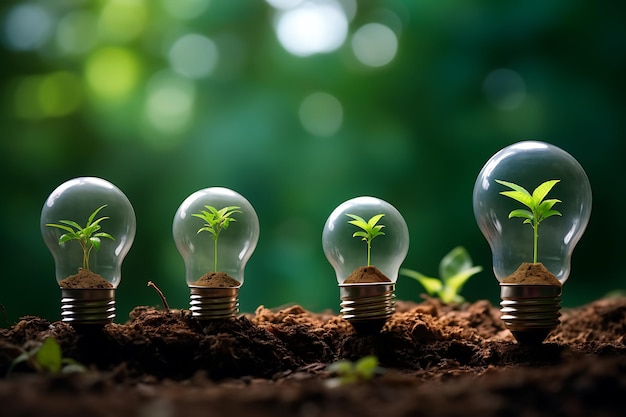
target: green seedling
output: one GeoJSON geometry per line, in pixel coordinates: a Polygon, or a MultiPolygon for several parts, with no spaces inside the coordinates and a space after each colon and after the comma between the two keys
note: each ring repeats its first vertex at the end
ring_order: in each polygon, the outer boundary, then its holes
{"type": "Polygon", "coordinates": [[[92,249],[99,250],[101,243],[101,238],[105,238],[115,240],[110,234],[103,232],[98,232],[101,228],[100,223],[105,220],[109,219],[109,217],[101,217],[95,220],[96,215],[107,205],[102,205],[93,212],[89,217],[87,223],[84,228],[74,221],[66,220],[60,220],[58,224],[46,224],[46,226],[57,228],[68,232],[61,235],[59,239],[59,245],[72,240],[77,240],[83,251],[83,270],[89,270],[89,259],[92,249]]]}
{"type": "Polygon", "coordinates": [[[500,180],[496,180],[496,182],[511,189],[510,191],[504,191],[499,193],[521,203],[531,210],[521,209],[512,210],[509,214],[509,219],[514,218],[524,218],[523,224],[528,224],[532,226],[533,230],[533,262],[537,264],[538,258],[538,232],[539,224],[546,218],[557,215],[563,215],[558,211],[553,209],[554,205],[562,200],[554,199],[543,200],[551,190],[561,180],[549,180],[539,185],[531,194],[524,188],[516,184],[509,182],[500,180]]]}
{"type": "Polygon", "coordinates": [[[214,272],[218,272],[218,242],[220,234],[223,230],[227,229],[230,223],[236,221],[236,219],[232,217],[235,213],[242,213],[239,206],[228,206],[218,210],[214,206],[205,205],[206,210],[200,210],[202,212],[191,214],[207,222],[197,232],[198,234],[204,231],[209,232],[212,236],[215,242],[214,249],[214,272]]]}
{"type": "Polygon", "coordinates": [[[347,222],[361,229],[363,229],[353,233],[353,237],[358,237],[367,244],[367,266],[369,267],[371,263],[371,243],[374,238],[386,234],[382,231],[383,225],[376,225],[385,214],[378,214],[372,217],[367,221],[358,215],[350,214],[345,215],[353,219],[347,222]]]}
{"type": "Polygon", "coordinates": [[[47,337],[40,345],[29,351],[25,351],[13,360],[8,370],[7,375],[11,373],[15,366],[23,362],[39,373],[59,374],[62,373],[84,372],[86,370],[84,366],[71,358],[63,358],[61,348],[57,341],[51,337],[47,337]]]}
{"type": "Polygon", "coordinates": [[[440,278],[429,277],[411,269],[401,268],[400,274],[417,280],[424,288],[430,296],[438,297],[441,301],[447,304],[452,303],[460,303],[465,300],[460,294],[463,285],[474,275],[482,271],[482,266],[474,266],[471,258],[465,248],[458,246],[445,255],[440,262],[439,267],[440,278]]]}
{"type": "Polygon", "coordinates": [[[337,376],[328,380],[328,386],[333,387],[347,385],[359,382],[371,380],[375,375],[380,374],[385,370],[379,366],[379,362],[377,357],[372,355],[368,355],[355,362],[347,360],[342,360],[332,363],[327,368],[327,370],[337,376]]]}

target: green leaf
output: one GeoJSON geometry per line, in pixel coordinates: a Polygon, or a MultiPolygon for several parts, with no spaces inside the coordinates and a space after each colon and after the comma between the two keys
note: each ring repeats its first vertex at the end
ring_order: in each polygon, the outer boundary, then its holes
{"type": "MultiPolygon", "coordinates": [[[[99,212],[104,208],[106,207],[106,204],[105,204],[96,209],[89,217],[88,220],[87,225],[91,224],[93,221],[93,220],[97,214],[99,212]]],[[[98,222],[100,220],[99,218],[98,222]]]]}
{"type": "Polygon", "coordinates": [[[368,227],[373,228],[384,215],[385,214],[378,214],[369,219],[368,223],[368,227]]]}
{"type": "Polygon", "coordinates": [[[468,269],[466,269],[453,276],[449,277],[450,278],[444,280],[444,286],[450,289],[454,294],[459,294],[463,286],[467,281],[470,278],[474,275],[482,271],[484,269],[480,266],[475,266],[468,269]]]}
{"type": "Polygon", "coordinates": [[[328,371],[336,373],[339,375],[343,375],[351,373],[354,371],[354,365],[351,361],[347,360],[339,360],[339,361],[332,363],[327,368],[328,371]]]}
{"type": "Polygon", "coordinates": [[[553,210],[551,210],[543,214],[543,219],[545,219],[552,216],[559,215],[557,216],[562,216],[562,215],[559,211],[553,210]]]}
{"type": "Polygon", "coordinates": [[[472,267],[473,264],[470,256],[466,249],[460,246],[457,246],[444,256],[440,262],[439,267],[439,273],[442,280],[455,275],[462,271],[472,267]]]}
{"type": "Polygon", "coordinates": [[[443,284],[441,280],[434,278],[428,277],[416,271],[410,269],[402,268],[399,270],[400,274],[414,279],[418,281],[424,288],[428,294],[432,296],[436,296],[443,288],[443,284]]]}
{"type": "Polygon", "coordinates": [[[367,240],[368,236],[367,232],[363,231],[356,231],[358,232],[354,232],[353,237],[361,237],[364,239],[362,240],[367,240]]]}
{"type": "Polygon", "coordinates": [[[560,180],[549,180],[539,185],[533,192],[532,197],[535,200],[536,204],[540,204],[541,202],[546,196],[549,192],[560,180]]]}
{"type": "Polygon", "coordinates": [[[53,373],[57,373],[61,371],[62,363],[62,352],[59,344],[54,338],[48,337],[44,341],[36,353],[34,358],[42,370],[53,373]]]}
{"type": "Polygon", "coordinates": [[[377,357],[373,355],[368,355],[358,360],[354,365],[354,369],[359,378],[364,380],[371,379],[375,374],[378,369],[379,362],[377,357]]]}
{"type": "Polygon", "coordinates": [[[534,218],[534,216],[531,211],[530,211],[523,209],[517,209],[510,212],[508,217],[511,218],[523,218],[532,221],[534,218]]]}
{"type": "Polygon", "coordinates": [[[519,202],[532,209],[534,208],[534,201],[530,195],[527,195],[517,191],[502,191],[504,192],[500,192],[500,194],[506,196],[515,200],[519,202]]]}

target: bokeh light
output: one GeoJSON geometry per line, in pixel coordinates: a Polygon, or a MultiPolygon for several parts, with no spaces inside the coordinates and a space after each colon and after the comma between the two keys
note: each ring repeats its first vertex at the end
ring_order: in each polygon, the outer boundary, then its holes
{"type": "Polygon", "coordinates": [[[4,29],[7,44],[12,48],[18,50],[34,50],[40,48],[48,39],[51,33],[53,26],[53,20],[49,11],[41,5],[25,3],[14,7],[7,13],[4,29]]]}
{"type": "Polygon", "coordinates": [[[124,97],[134,89],[139,81],[140,73],[140,65],[136,56],[132,51],[124,48],[116,47],[105,47],[96,51],[90,55],[86,63],[86,77],[90,88],[101,97],[105,99],[119,99],[124,97]]]}
{"type": "Polygon", "coordinates": [[[108,0],[104,5],[99,18],[99,34],[103,40],[117,42],[126,42],[134,39],[142,33],[147,23],[148,15],[147,7],[142,0],[108,0]]]}
{"type": "Polygon", "coordinates": [[[320,53],[329,53],[339,48],[344,42],[347,36],[348,22],[344,9],[335,1],[329,0],[319,1],[305,1],[289,9],[279,12],[276,25],[276,33],[281,44],[291,54],[299,56],[307,56],[320,53]]]}
{"type": "Polygon", "coordinates": [[[210,4],[210,0],[162,0],[162,4],[166,11],[172,16],[179,19],[192,19],[198,17],[207,10],[210,4]]]}
{"type": "Polygon", "coordinates": [[[213,71],[217,65],[219,56],[217,46],[212,40],[205,36],[198,34],[187,34],[178,39],[171,48],[168,55],[171,67],[178,73],[187,77],[195,79],[209,76],[213,71]]]}
{"type": "Polygon", "coordinates": [[[299,108],[299,117],[302,124],[306,131],[315,136],[326,137],[334,135],[340,128],[343,121],[343,109],[341,103],[336,97],[324,92],[315,92],[304,98],[299,108]]]}
{"type": "Polygon", "coordinates": [[[359,28],[353,36],[352,41],[352,47],[355,55],[359,61],[365,65],[372,67],[379,67],[389,64],[394,58],[398,49],[398,40],[394,32],[386,26],[378,23],[369,23],[359,28]]]}
{"type": "Polygon", "coordinates": [[[69,13],[60,20],[57,26],[56,37],[57,43],[61,51],[66,54],[80,54],[85,53],[92,49],[97,44],[97,35],[93,28],[96,26],[96,17],[90,11],[77,11],[69,13]]]}
{"type": "MultiPolygon", "coordinates": [[[[195,88],[192,82],[169,71],[164,71],[157,74],[150,79],[147,87],[146,110],[146,115],[151,125],[161,133],[174,134],[182,132],[189,124],[191,120],[194,106],[195,92],[195,88]]],[[[162,138],[154,137],[148,142],[157,147],[161,147],[165,145],[162,138]]]]}
{"type": "Polygon", "coordinates": [[[526,97],[526,86],[524,81],[520,74],[513,70],[506,68],[499,68],[489,73],[485,78],[483,85],[483,90],[488,100],[497,108],[501,110],[512,110],[520,106],[526,97]]]}

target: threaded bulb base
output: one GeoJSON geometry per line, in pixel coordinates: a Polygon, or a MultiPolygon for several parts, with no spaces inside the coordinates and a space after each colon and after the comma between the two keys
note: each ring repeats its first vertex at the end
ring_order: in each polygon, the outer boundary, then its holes
{"type": "Polygon", "coordinates": [[[111,323],[115,316],[115,289],[75,289],[61,288],[62,297],[61,302],[61,309],[62,321],[75,325],[102,325],[111,323]]]}
{"type": "Polygon", "coordinates": [[[557,328],[559,324],[561,295],[562,289],[560,285],[530,285],[501,283],[501,318],[520,344],[541,344],[552,330],[557,328]]]}
{"type": "Polygon", "coordinates": [[[190,290],[190,308],[193,317],[202,320],[208,320],[225,319],[235,317],[239,311],[239,303],[238,299],[239,291],[239,287],[205,287],[189,286],[190,290]]]}
{"type": "Polygon", "coordinates": [[[375,333],[380,331],[388,319],[392,316],[395,311],[395,283],[379,283],[369,284],[340,284],[341,312],[342,317],[350,323],[358,333],[375,333]]]}

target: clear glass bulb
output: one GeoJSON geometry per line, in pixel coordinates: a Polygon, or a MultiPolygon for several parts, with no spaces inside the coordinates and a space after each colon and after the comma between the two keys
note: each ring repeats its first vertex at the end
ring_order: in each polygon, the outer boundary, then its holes
{"type": "Polygon", "coordinates": [[[247,263],[256,248],[259,236],[259,221],[253,206],[243,196],[232,190],[221,187],[212,187],[197,191],[185,199],[176,212],[173,223],[173,235],[176,246],[184,261],[186,272],[186,281],[191,290],[191,309],[194,316],[205,318],[221,318],[233,316],[238,310],[238,287],[244,283],[244,271],[247,263]],[[198,231],[208,223],[195,215],[210,210],[207,206],[220,210],[230,207],[235,211],[231,216],[234,220],[221,230],[216,241],[213,234],[207,230],[198,231]],[[220,288],[204,286],[198,283],[199,279],[211,272],[221,272],[238,282],[237,286],[229,286],[220,288]]]}
{"type": "Polygon", "coordinates": [[[370,333],[379,331],[395,310],[395,284],[398,277],[399,269],[407,254],[409,245],[409,237],[408,228],[404,219],[397,209],[383,200],[373,197],[363,196],[346,201],[337,207],[329,216],[324,227],[322,237],[322,246],[329,263],[333,266],[340,289],[341,311],[343,318],[349,321],[357,331],[370,333]],[[374,216],[384,214],[376,224],[384,226],[381,230],[384,235],[379,235],[370,240],[370,249],[361,236],[354,237],[355,232],[362,232],[360,228],[348,222],[354,219],[347,214],[358,216],[368,223],[374,216]],[[345,283],[356,269],[375,267],[390,281],[381,282],[345,283]]]}
{"type": "Polygon", "coordinates": [[[40,226],[43,238],[55,261],[55,275],[63,293],[62,305],[64,321],[81,322],[105,322],[114,317],[114,302],[111,295],[121,281],[121,266],[134,241],[136,226],[135,212],[127,197],[114,185],[104,179],[92,177],[81,177],[67,181],[55,189],[46,200],[41,213],[40,226]],[[89,254],[88,269],[102,278],[108,283],[107,288],[97,284],[79,282],[70,288],[63,285],[63,280],[76,274],[84,268],[85,253],[79,241],[75,239],[59,243],[60,236],[68,232],[59,228],[49,226],[49,224],[62,224],[66,221],[76,222],[81,228],[85,228],[90,217],[100,206],[105,206],[97,214],[93,220],[105,217],[98,225],[102,228],[95,233],[105,232],[115,239],[101,238],[100,246],[91,250],[89,254]],[[103,315],[109,317],[103,320],[103,315]]]}
{"type": "Polygon", "coordinates": [[[543,342],[549,333],[557,327],[559,322],[562,285],[570,275],[572,253],[587,226],[591,211],[592,196],[590,184],[583,168],[570,154],[553,145],[536,141],[523,141],[504,148],[492,156],[483,167],[476,180],[473,192],[473,207],[477,223],[488,242],[492,251],[494,275],[500,283],[502,320],[518,341],[525,344],[537,344],[543,342]],[[525,210],[528,216],[532,211],[522,203],[499,193],[513,190],[512,188],[496,181],[504,181],[523,187],[531,195],[538,186],[550,180],[559,180],[542,200],[560,200],[552,207],[561,215],[552,215],[540,221],[535,231],[532,220],[508,215],[515,210],[525,210]],[[539,278],[540,263],[559,280],[552,283],[539,278]],[[515,272],[525,274],[523,280],[506,278],[515,272]]]}
{"type": "Polygon", "coordinates": [[[569,154],[560,148],[546,143],[534,141],[523,141],[504,148],[490,158],[479,173],[473,192],[473,207],[478,226],[488,241],[493,254],[493,268],[496,278],[501,281],[515,271],[522,262],[533,262],[533,231],[531,226],[523,223],[523,219],[507,217],[511,211],[523,207],[520,203],[499,193],[508,189],[494,181],[502,180],[514,183],[523,187],[531,193],[538,186],[545,181],[555,179],[560,180],[545,198],[556,198],[562,201],[553,207],[563,215],[548,218],[541,222],[538,229],[538,259],[562,284],[569,278],[573,250],[583,234],[591,214],[592,192],[587,175],[579,163],[569,154]]]}

